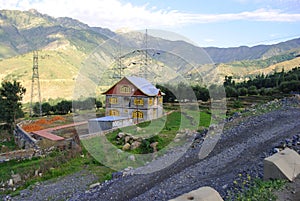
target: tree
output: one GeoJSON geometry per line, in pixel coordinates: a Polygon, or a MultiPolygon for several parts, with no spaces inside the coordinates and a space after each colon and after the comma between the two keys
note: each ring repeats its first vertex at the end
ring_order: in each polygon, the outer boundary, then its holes
{"type": "Polygon", "coordinates": [[[44,102],[41,107],[42,107],[42,110],[44,114],[48,115],[53,111],[53,107],[47,102],[44,102]]]}
{"type": "Polygon", "coordinates": [[[228,86],[225,87],[226,97],[234,97],[238,98],[238,92],[237,91],[234,87],[228,86]]]}
{"type": "Polygon", "coordinates": [[[64,100],[60,102],[56,105],[56,107],[55,108],[57,113],[60,114],[66,114],[70,112],[72,112],[72,103],[73,102],[64,100]]]}
{"type": "Polygon", "coordinates": [[[102,107],[102,102],[98,100],[96,100],[95,105],[96,103],[96,108],[99,109],[102,107]]]}
{"type": "Polygon", "coordinates": [[[192,88],[196,96],[197,100],[208,101],[209,97],[209,91],[206,87],[202,87],[198,85],[194,86],[192,88]]]}
{"type": "Polygon", "coordinates": [[[161,90],[165,95],[164,94],[163,102],[174,102],[176,98],[176,96],[174,94],[175,90],[173,86],[167,84],[163,86],[164,85],[161,85],[157,84],[156,87],[157,88],[161,90]]]}
{"type": "Polygon", "coordinates": [[[240,88],[239,87],[238,92],[239,96],[246,96],[248,93],[248,89],[244,87],[240,88]]]}
{"type": "Polygon", "coordinates": [[[253,85],[249,87],[248,94],[251,95],[257,95],[258,93],[256,86],[253,86],[253,85]]]}
{"type": "Polygon", "coordinates": [[[0,92],[0,119],[8,124],[12,132],[15,127],[17,117],[18,118],[23,115],[21,102],[26,91],[26,90],[20,83],[20,82],[15,81],[11,82],[9,81],[5,81],[1,83],[0,92]]]}

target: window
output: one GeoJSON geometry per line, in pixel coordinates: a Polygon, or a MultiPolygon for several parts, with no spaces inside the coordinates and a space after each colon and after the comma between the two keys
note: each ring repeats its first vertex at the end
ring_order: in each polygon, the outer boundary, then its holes
{"type": "Polygon", "coordinates": [[[132,116],[132,118],[136,118],[134,119],[139,118],[143,118],[143,112],[139,111],[133,111],[132,116]]]}
{"type": "Polygon", "coordinates": [[[109,116],[120,116],[120,112],[118,110],[112,109],[114,110],[109,110],[109,116]]]}
{"type": "Polygon", "coordinates": [[[131,87],[127,86],[128,85],[123,85],[122,87],[121,85],[120,92],[123,93],[131,93],[131,87]]]}
{"type": "Polygon", "coordinates": [[[153,105],[153,98],[149,98],[149,102],[148,103],[150,106],[153,105]]]}
{"type": "Polygon", "coordinates": [[[135,98],[134,100],[134,104],[137,105],[144,105],[144,100],[141,98],[135,98]]]}
{"type": "Polygon", "coordinates": [[[109,99],[109,103],[112,104],[117,104],[118,102],[118,98],[116,97],[110,97],[109,99]]]}

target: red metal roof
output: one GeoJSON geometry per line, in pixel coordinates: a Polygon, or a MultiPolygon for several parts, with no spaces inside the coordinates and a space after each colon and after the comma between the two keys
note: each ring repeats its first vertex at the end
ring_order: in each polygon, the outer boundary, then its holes
{"type": "Polygon", "coordinates": [[[81,122],[70,124],[59,126],[53,128],[43,129],[45,130],[36,131],[32,132],[33,134],[38,135],[45,138],[55,141],[59,141],[64,140],[64,138],[51,133],[52,131],[61,129],[70,127],[75,126],[77,126],[82,125],[87,123],[87,121],[83,122],[81,122]]]}
{"type": "Polygon", "coordinates": [[[41,130],[39,131],[34,131],[33,134],[38,135],[45,138],[55,141],[56,141],[64,140],[64,138],[50,133],[46,130],[41,130]]]}

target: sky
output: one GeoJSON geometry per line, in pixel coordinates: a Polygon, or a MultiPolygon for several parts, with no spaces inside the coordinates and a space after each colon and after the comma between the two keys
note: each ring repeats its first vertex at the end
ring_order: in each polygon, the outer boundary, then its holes
{"type": "Polygon", "coordinates": [[[261,44],[273,44],[291,39],[300,37],[300,0],[8,0],[0,0],[0,9],[5,9],[24,10],[35,9],[40,12],[55,17],[70,17],[92,26],[107,28],[113,31],[126,30],[137,30],[154,29],[163,30],[175,33],[188,39],[201,47],[226,47],[253,46],[261,44]]]}

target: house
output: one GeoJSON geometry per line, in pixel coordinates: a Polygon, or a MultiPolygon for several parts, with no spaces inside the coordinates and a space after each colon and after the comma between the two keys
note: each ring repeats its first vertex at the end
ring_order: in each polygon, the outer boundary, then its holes
{"type": "Polygon", "coordinates": [[[124,117],[131,118],[135,124],[144,121],[155,119],[161,117],[163,114],[163,95],[161,91],[144,78],[131,76],[124,77],[105,92],[102,94],[106,95],[106,116],[111,116],[124,117]]]}

